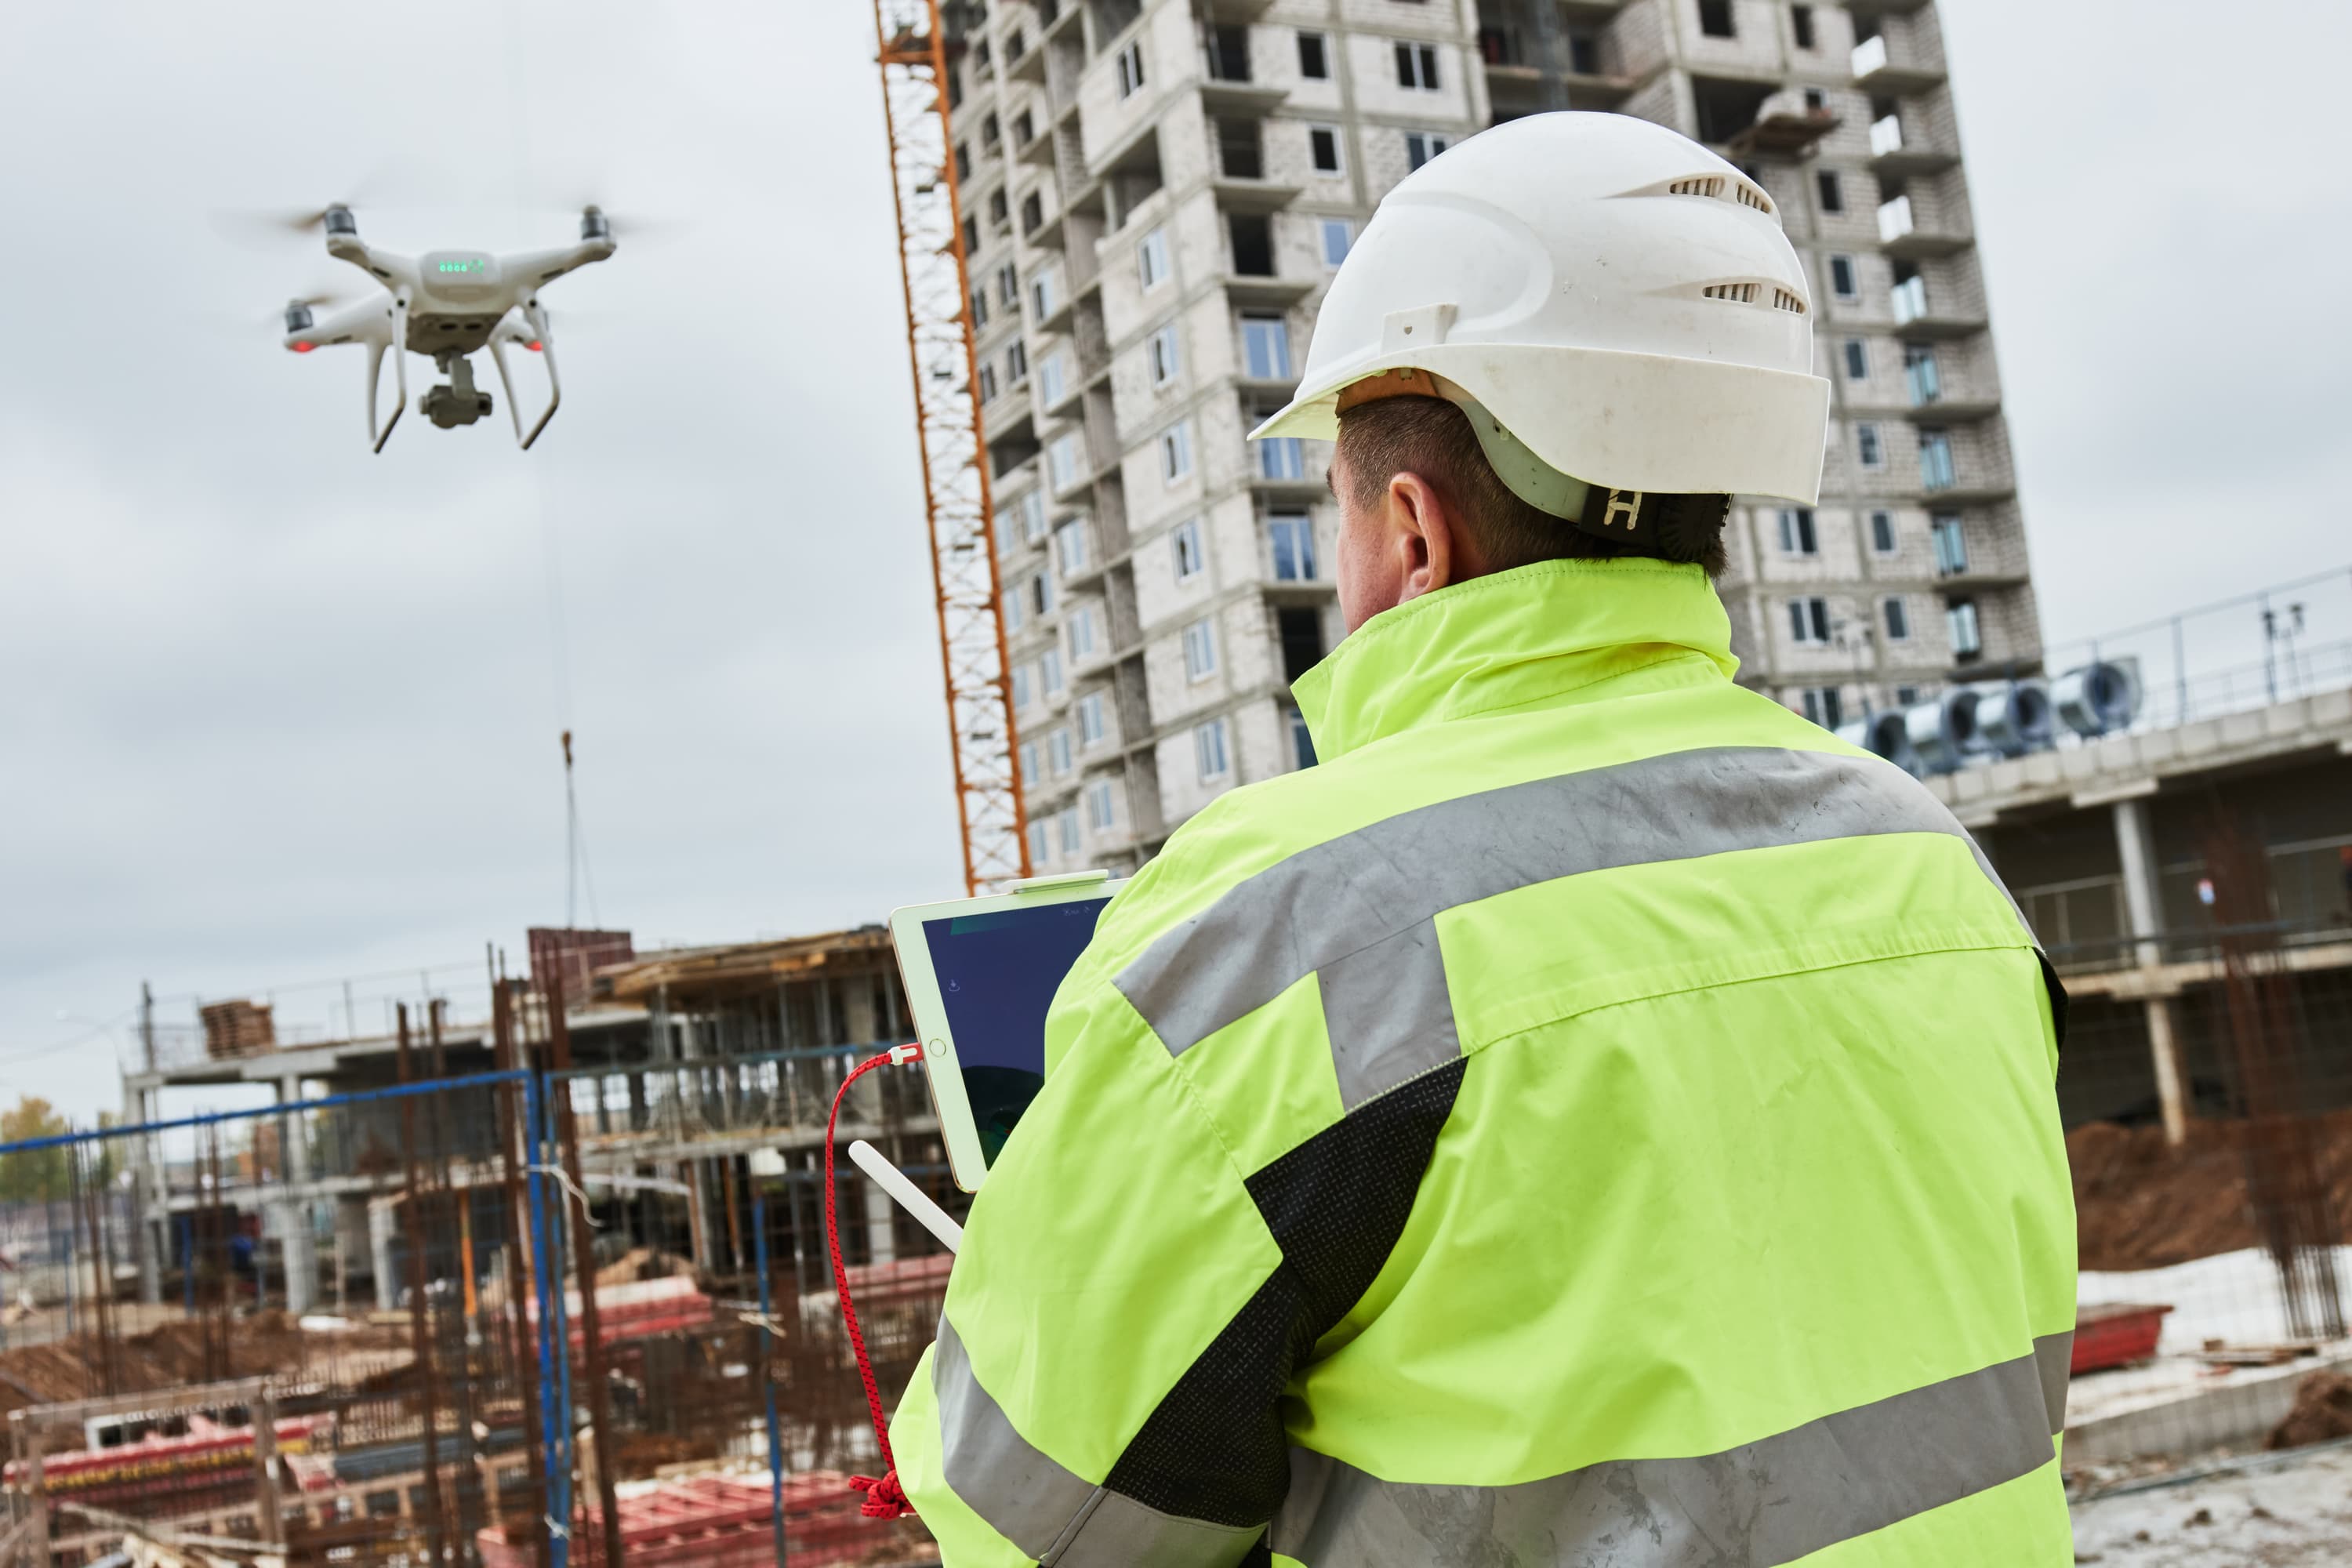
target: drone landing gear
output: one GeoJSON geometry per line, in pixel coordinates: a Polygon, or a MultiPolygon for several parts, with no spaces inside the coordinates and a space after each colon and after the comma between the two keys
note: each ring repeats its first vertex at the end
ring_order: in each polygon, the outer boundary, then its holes
{"type": "Polygon", "coordinates": [[[446,428],[471,425],[492,411],[492,396],[476,388],[470,362],[463,353],[446,349],[436,356],[437,367],[451,378],[447,384],[432,387],[420,397],[418,410],[438,427],[446,428]]]}

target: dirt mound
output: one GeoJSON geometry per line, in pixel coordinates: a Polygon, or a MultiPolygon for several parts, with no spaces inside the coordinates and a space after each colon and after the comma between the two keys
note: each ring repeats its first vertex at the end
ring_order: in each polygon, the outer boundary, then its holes
{"type": "Polygon", "coordinates": [[[656,1248],[635,1247],[615,1261],[597,1268],[594,1278],[598,1287],[636,1283],[673,1277],[695,1278],[698,1272],[690,1259],[656,1248]]]}
{"type": "Polygon", "coordinates": [[[2352,1377],[2331,1370],[2310,1373],[2300,1382],[2293,1408],[2268,1437],[2264,1447],[2272,1451],[2284,1449],[2352,1436],[2352,1377]]]}
{"type": "MultiPolygon", "coordinates": [[[[2092,1270],[2124,1270],[2165,1267],[2261,1245],[2249,1205],[2242,1143],[2243,1121],[2192,1121],[2184,1144],[2176,1151],[2166,1144],[2161,1127],[2093,1123],[2077,1128],[2066,1137],[2077,1213],[2081,1268],[2092,1270]]],[[[2342,1235],[2352,1236],[2352,1112],[2336,1112],[2319,1120],[2320,1173],[2342,1235]]]]}
{"type": "MultiPolygon", "coordinates": [[[[171,1322],[121,1340],[116,1353],[117,1387],[125,1393],[174,1388],[215,1378],[247,1377],[299,1369],[315,1354],[332,1353],[284,1312],[274,1310],[235,1320],[228,1325],[226,1366],[206,1367],[205,1322],[190,1320],[171,1322]]],[[[29,1405],[79,1400],[105,1392],[94,1341],[87,1336],[0,1352],[0,1414],[29,1405]]],[[[340,1337],[332,1351],[344,1352],[358,1347],[350,1335],[340,1337]]],[[[383,1336],[371,1331],[370,1342],[383,1336]]]]}

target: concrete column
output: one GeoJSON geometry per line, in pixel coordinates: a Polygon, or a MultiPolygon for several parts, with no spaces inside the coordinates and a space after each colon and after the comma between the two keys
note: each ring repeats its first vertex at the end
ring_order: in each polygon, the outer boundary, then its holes
{"type": "Polygon", "coordinates": [[[394,1201],[387,1196],[368,1199],[367,1220],[376,1306],[381,1310],[391,1310],[398,1305],[399,1281],[395,1275],[392,1245],[398,1224],[397,1210],[394,1201]]]}
{"type": "MultiPolygon", "coordinates": [[[[305,1130],[298,1118],[280,1115],[278,1121],[282,1184],[292,1196],[274,1206],[273,1219],[279,1235],[286,1283],[288,1311],[298,1316],[316,1310],[318,1296],[317,1250],[311,1232],[310,1203],[303,1194],[309,1184],[309,1157],[305,1130]]],[[[277,1086],[279,1105],[299,1102],[302,1097],[299,1077],[282,1078],[277,1086]]]]}
{"type": "MultiPolygon", "coordinates": [[[[2112,802],[2128,932],[2135,940],[2135,960],[2141,969],[2153,971],[2162,964],[2163,907],[2151,828],[2143,794],[2112,802]]],[[[2144,1001],[2153,1068],[2167,1142],[2178,1148],[2186,1139],[2187,1107],[2170,997],[2150,994],[2144,1001]]]]}
{"type": "Polygon", "coordinates": [[[348,1309],[349,1275],[360,1257],[366,1256],[373,1262],[369,1201],[362,1197],[346,1197],[336,1200],[335,1210],[337,1271],[336,1308],[340,1311],[348,1309]]]}
{"type": "MultiPolygon", "coordinates": [[[[152,1305],[162,1300],[161,1261],[161,1216],[165,1213],[154,1171],[149,1160],[149,1140],[145,1134],[128,1137],[127,1165],[131,1177],[134,1249],[140,1301],[152,1305]]],[[[134,1085],[125,1077],[121,1114],[124,1125],[139,1125],[152,1119],[147,1089],[134,1085]]]]}

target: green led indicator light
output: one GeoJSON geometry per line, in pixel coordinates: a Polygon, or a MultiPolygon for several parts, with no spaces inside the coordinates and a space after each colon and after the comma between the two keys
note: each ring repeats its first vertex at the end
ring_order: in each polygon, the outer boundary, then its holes
{"type": "Polygon", "coordinates": [[[436,264],[439,273],[447,274],[479,273],[485,270],[485,262],[479,258],[454,261],[444,260],[436,264]]]}

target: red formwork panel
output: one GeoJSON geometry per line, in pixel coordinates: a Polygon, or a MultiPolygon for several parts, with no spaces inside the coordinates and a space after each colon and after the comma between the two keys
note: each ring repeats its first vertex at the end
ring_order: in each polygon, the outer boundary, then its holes
{"type": "Polygon", "coordinates": [[[2157,1352],[2164,1317],[2175,1309],[2166,1304],[2117,1303],[2079,1308],[2070,1367],[2071,1375],[2124,1366],[2151,1358],[2157,1352]]]}
{"type": "MultiPolygon", "coordinates": [[[[619,1500],[624,1555],[630,1568],[772,1568],[773,1512],[769,1479],[761,1476],[723,1475],[688,1478],[661,1482],[619,1500]]],[[[811,1471],[787,1478],[783,1492],[789,1561],[811,1568],[858,1563],[887,1538],[883,1528],[862,1518],[860,1497],[838,1471],[811,1471]]],[[[511,1540],[502,1527],[477,1532],[483,1568],[531,1568],[535,1548],[527,1531],[511,1540]]],[[[572,1561],[583,1568],[601,1568],[603,1554],[602,1512],[592,1510],[573,1540],[572,1561]]]]}

